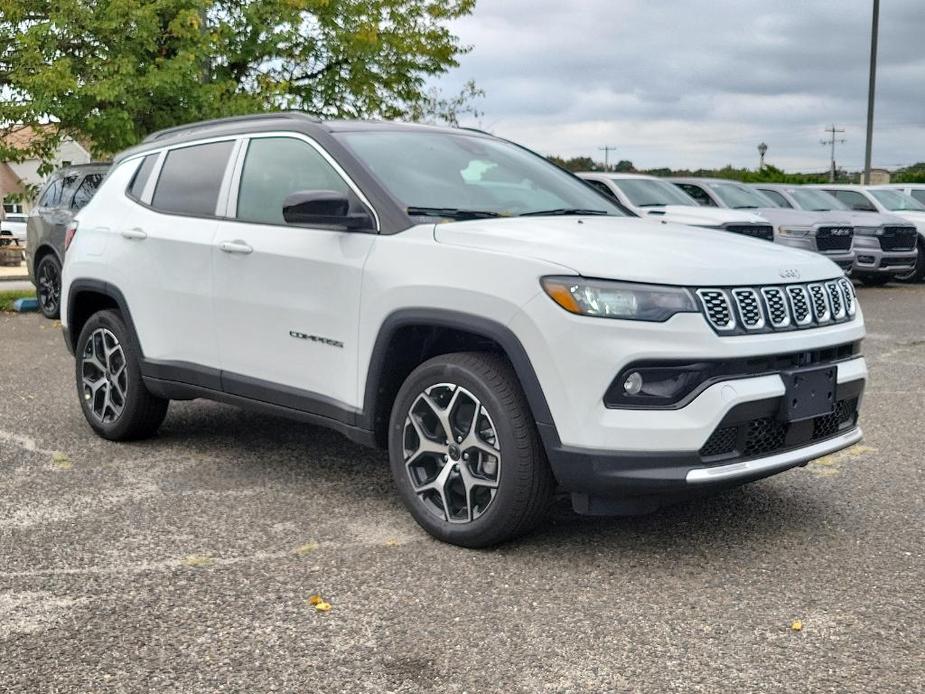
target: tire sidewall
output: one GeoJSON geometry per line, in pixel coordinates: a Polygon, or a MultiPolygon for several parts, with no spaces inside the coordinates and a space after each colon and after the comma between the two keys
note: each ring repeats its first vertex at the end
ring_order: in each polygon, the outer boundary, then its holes
{"type": "Polygon", "coordinates": [[[36,270],[36,285],[38,291],[38,281],[41,276],[43,267],[47,264],[55,266],[58,285],[57,290],[58,301],[53,311],[48,311],[43,303],[39,300],[40,310],[45,317],[51,319],[57,319],[60,315],[61,287],[61,275],[62,271],[61,264],[54,254],[49,253],[42,258],[36,270]]]}
{"type": "Polygon", "coordinates": [[[508,524],[517,493],[518,468],[526,464],[532,464],[515,445],[516,433],[510,418],[504,415],[504,409],[498,397],[479,376],[464,366],[432,360],[417,368],[403,384],[395,400],[390,419],[388,449],[393,478],[403,503],[419,524],[434,536],[453,544],[481,546],[491,542],[490,538],[508,524]],[[501,466],[498,490],[487,510],[476,519],[468,523],[455,524],[440,519],[427,510],[414,492],[406,470],[403,458],[403,439],[404,425],[408,412],[418,395],[428,388],[441,383],[451,383],[469,390],[487,409],[501,445],[501,466]]]}
{"type": "Polygon", "coordinates": [[[144,388],[139,365],[138,352],[126,326],[120,315],[111,309],[94,314],[84,325],[78,338],[75,353],[75,377],[78,396],[83,414],[92,428],[102,437],[115,440],[123,438],[131,426],[136,411],[141,404],[139,396],[144,388]],[[127,377],[125,406],[121,415],[115,422],[101,422],[94,417],[83,394],[82,369],[83,353],[90,335],[98,328],[109,329],[115,336],[123,350],[126,363],[127,377]]]}

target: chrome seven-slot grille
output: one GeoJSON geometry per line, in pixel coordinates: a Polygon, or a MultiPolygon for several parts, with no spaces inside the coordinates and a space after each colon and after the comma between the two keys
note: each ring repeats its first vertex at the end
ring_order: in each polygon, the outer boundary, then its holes
{"type": "Polygon", "coordinates": [[[852,284],[846,277],[828,281],[777,286],[722,288],[702,288],[696,290],[708,322],[719,334],[730,334],[790,330],[813,327],[851,320],[856,315],[856,300],[852,284]]]}

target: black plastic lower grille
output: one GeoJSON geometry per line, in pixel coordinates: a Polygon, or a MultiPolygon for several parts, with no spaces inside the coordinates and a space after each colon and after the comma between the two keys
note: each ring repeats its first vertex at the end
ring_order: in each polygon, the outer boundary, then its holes
{"type": "Polygon", "coordinates": [[[829,438],[854,426],[857,422],[858,397],[848,397],[837,402],[833,413],[798,422],[783,422],[774,413],[730,423],[729,419],[736,419],[736,407],[732,410],[699,451],[700,456],[705,462],[726,464],[732,459],[742,459],[772,455],[788,449],[796,448],[829,438]]]}

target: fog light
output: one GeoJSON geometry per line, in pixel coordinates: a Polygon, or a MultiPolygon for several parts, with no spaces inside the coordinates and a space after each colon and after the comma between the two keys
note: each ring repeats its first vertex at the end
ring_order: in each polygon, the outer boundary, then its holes
{"type": "Polygon", "coordinates": [[[628,395],[636,395],[641,392],[643,385],[643,379],[640,373],[634,372],[627,376],[623,384],[624,390],[628,395]]]}

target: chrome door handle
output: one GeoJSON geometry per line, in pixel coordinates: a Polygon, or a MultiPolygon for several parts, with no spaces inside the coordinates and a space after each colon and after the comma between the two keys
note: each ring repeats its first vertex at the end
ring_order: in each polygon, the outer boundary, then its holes
{"type": "Polygon", "coordinates": [[[122,237],[127,239],[142,240],[147,238],[147,234],[144,230],[137,228],[124,229],[120,232],[122,237]]]}
{"type": "Polygon", "coordinates": [[[238,240],[234,241],[224,241],[219,243],[219,249],[226,253],[249,254],[253,251],[253,248],[243,241],[238,240]]]}

